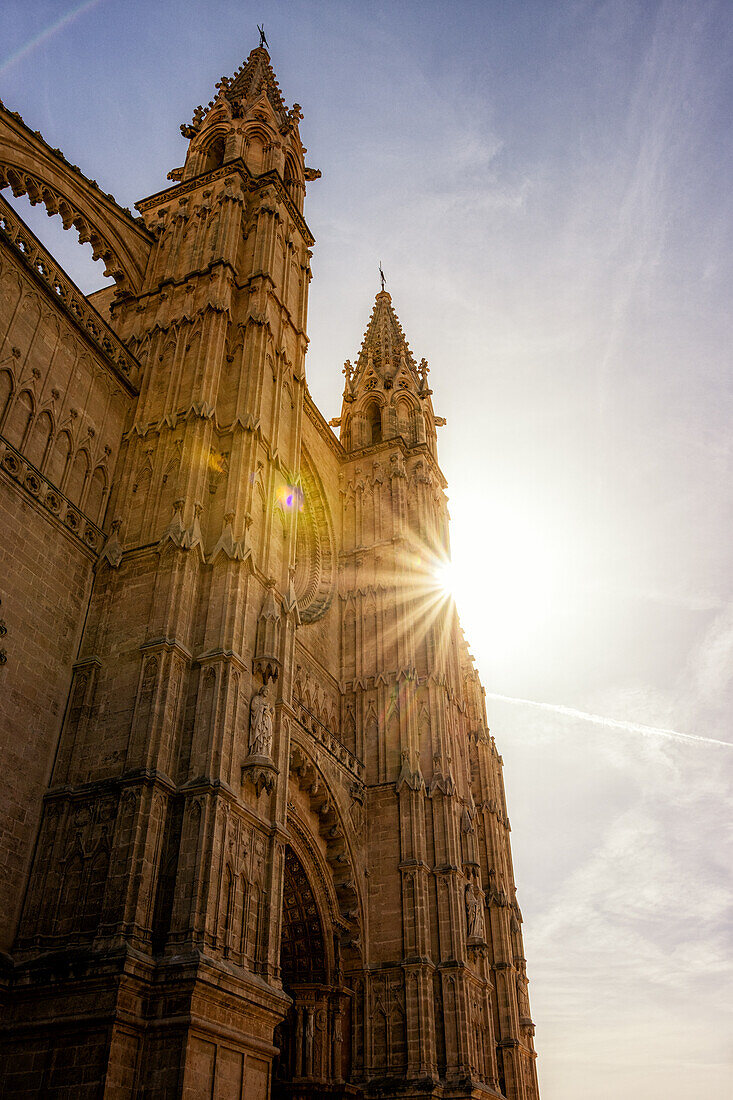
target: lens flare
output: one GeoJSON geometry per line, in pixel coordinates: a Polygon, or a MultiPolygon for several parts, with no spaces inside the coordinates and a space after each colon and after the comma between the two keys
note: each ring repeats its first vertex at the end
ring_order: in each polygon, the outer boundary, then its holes
{"type": "Polygon", "coordinates": [[[278,488],[276,495],[276,504],[285,511],[302,511],[304,502],[304,495],[300,486],[296,486],[284,484],[278,488]]]}

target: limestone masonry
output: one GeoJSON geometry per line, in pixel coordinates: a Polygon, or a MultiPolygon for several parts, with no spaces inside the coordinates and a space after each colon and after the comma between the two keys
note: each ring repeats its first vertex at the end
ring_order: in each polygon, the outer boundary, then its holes
{"type": "Polygon", "coordinates": [[[298,105],[286,109],[265,48],[259,47],[183,130],[189,152],[166,189],[138,203],[135,217],[0,104],[0,184],[57,214],[103,259],[116,284],[85,298],[5,201],[0,199],[0,881],[0,1092],[7,1097],[124,1098],[498,1097],[536,1100],[538,1093],[519,910],[513,876],[501,759],[487,728],[483,692],[453,606],[434,578],[448,551],[448,520],[427,364],[413,358],[386,290],[378,293],[358,357],[346,366],[339,441],[314,404],[304,378],[312,237],[302,214],[306,184],[321,174],[305,166],[298,105]]]}

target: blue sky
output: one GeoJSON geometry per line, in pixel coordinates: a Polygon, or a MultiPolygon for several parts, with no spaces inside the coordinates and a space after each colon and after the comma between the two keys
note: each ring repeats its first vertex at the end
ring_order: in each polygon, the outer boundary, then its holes
{"type": "MultiPolygon", "coordinates": [[[[733,447],[732,194],[733,5],[724,2],[322,3],[95,3],[24,51],[72,5],[6,0],[0,80],[3,101],[126,206],[166,185],[166,172],[184,161],[179,127],[256,45],[256,22],[264,22],[284,98],[303,105],[302,136],[323,178],[310,186],[305,213],[316,238],[310,312],[309,386],[327,417],[339,414],[343,360],[356,356],[378,286],[379,259],[412,350],[429,360],[436,412],[448,418],[440,439],[440,459],[449,481],[459,608],[487,689],[490,723],[503,753],[531,986],[543,1100],[721,1099],[731,1091],[730,751],[703,739],[733,742],[733,447]],[[684,741],[635,727],[680,731],[702,740],[684,741]]],[[[34,210],[31,215],[87,290],[101,282],[83,251],[34,210]]]]}

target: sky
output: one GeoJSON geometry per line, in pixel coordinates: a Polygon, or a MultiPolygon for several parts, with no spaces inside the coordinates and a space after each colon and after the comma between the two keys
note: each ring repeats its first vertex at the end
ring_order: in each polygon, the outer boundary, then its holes
{"type": "MultiPolygon", "coordinates": [[[[324,174],[309,187],[305,215],[316,238],[310,301],[307,383],[326,417],[339,415],[343,361],[356,357],[379,283],[379,260],[412,351],[430,362],[435,412],[448,420],[439,437],[440,461],[449,483],[456,600],[486,690],[489,722],[503,756],[536,1036],[542,1100],[727,1099],[733,1089],[730,812],[733,763],[733,388],[731,288],[733,281],[733,3],[642,0],[412,3],[209,0],[205,3],[5,0],[0,63],[0,98],[126,206],[160,189],[186,152],[179,128],[257,44],[256,23],[263,21],[284,99],[302,104],[308,163],[324,174]]],[[[21,200],[17,205],[86,291],[103,284],[99,268],[69,235],[21,200]]]]}

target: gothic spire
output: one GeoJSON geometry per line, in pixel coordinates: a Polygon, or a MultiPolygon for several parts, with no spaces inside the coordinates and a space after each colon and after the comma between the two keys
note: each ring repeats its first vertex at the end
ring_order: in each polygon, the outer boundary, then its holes
{"type": "Polygon", "coordinates": [[[319,178],[320,172],[305,166],[305,149],[299,136],[299,122],[303,117],[298,103],[287,109],[265,45],[259,45],[251,51],[247,59],[232,77],[223,76],[216,85],[217,94],[205,107],[197,106],[191,122],[181,126],[181,131],[190,143],[185,167],[169,178],[187,180],[241,158],[253,176],[260,176],[272,170],[277,171],[298,211],[302,212],[306,182],[319,178]]]}
{"type": "MultiPolygon", "coordinates": [[[[267,97],[273,110],[283,123],[287,118],[288,114],[266,47],[260,45],[251,51],[248,58],[235,73],[227,87],[227,96],[232,102],[236,101],[242,104],[252,103],[264,93],[267,97]]],[[[299,110],[298,104],[293,106],[299,110]]]]}
{"type": "Polygon", "coordinates": [[[375,302],[353,374],[352,392],[354,396],[373,386],[368,384],[375,376],[383,388],[389,390],[398,385],[419,393],[421,382],[415,361],[393,307],[391,296],[385,289],[376,294],[375,302]]]}
{"type": "Polygon", "coordinates": [[[427,442],[432,448],[435,422],[427,379],[428,367],[424,359],[417,364],[408,344],[401,325],[394,310],[390,293],[382,289],[377,295],[356,364],[346,363],[344,370],[346,378],[341,424],[341,439],[348,449],[366,445],[366,441],[377,442],[400,436],[408,443],[427,442]]]}

